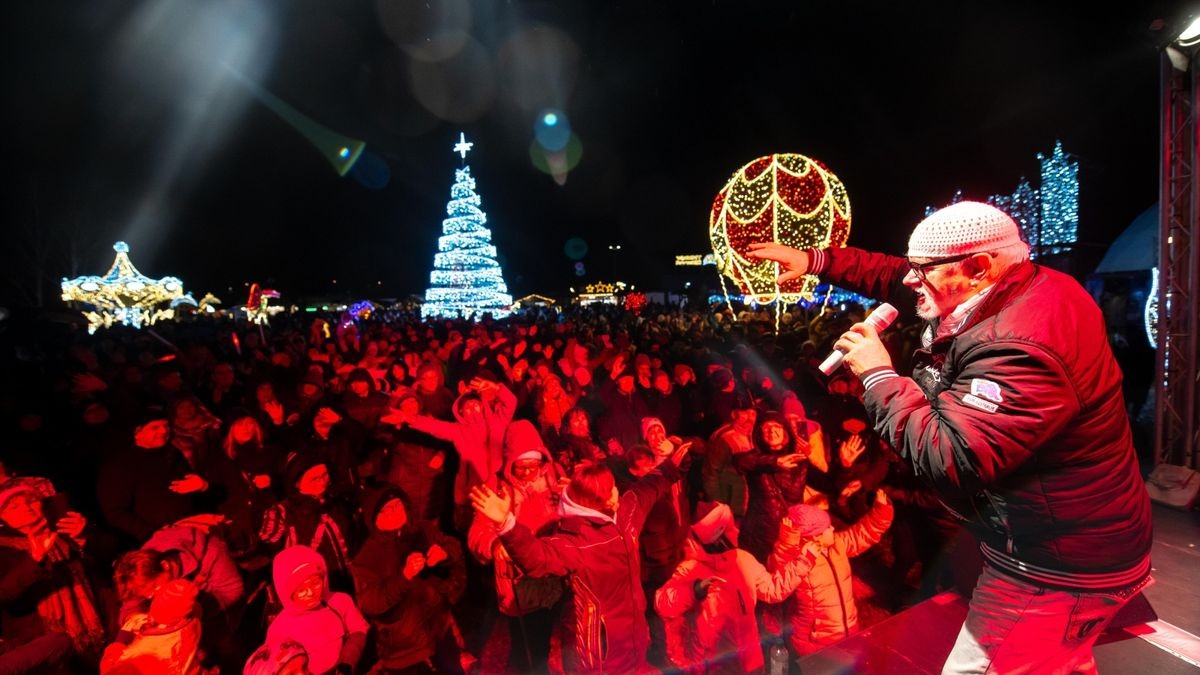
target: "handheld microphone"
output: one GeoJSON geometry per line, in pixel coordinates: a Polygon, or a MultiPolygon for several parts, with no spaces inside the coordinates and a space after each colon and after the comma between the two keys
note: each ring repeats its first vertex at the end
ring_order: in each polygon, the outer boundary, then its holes
{"type": "MultiPolygon", "coordinates": [[[[898,316],[898,310],[889,303],[882,303],[871,312],[864,322],[874,328],[878,332],[882,332],[893,323],[898,316]]],[[[845,353],[836,349],[819,365],[819,371],[828,376],[841,366],[845,353]]]]}

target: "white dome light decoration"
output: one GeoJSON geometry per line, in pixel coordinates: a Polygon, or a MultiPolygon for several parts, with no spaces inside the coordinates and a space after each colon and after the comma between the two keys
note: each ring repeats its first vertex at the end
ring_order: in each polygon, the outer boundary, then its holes
{"type": "Polygon", "coordinates": [[[501,319],[511,313],[513,300],[507,289],[497,257],[497,251],[491,240],[491,230],[485,227],[486,215],[480,208],[481,200],[475,189],[475,182],[464,159],[474,144],[466,141],[465,134],[460,133],[460,138],[453,150],[463,158],[464,167],[455,171],[455,180],[446,209],[449,217],[443,220],[443,233],[438,242],[438,252],[434,258],[434,268],[430,276],[431,286],[426,291],[421,317],[477,318],[486,313],[501,319]]]}
{"type": "Polygon", "coordinates": [[[99,328],[120,324],[140,328],[153,324],[160,319],[173,319],[175,308],[182,304],[196,305],[195,299],[183,291],[183,282],[174,276],[154,279],[145,276],[134,267],[128,256],[129,247],[125,242],[119,241],[112,245],[117,254],[112,266],[104,276],[83,276],[69,280],[64,278],[61,284],[63,301],[77,302],[89,307],[83,313],[88,320],[88,333],[94,333],[99,328]]]}

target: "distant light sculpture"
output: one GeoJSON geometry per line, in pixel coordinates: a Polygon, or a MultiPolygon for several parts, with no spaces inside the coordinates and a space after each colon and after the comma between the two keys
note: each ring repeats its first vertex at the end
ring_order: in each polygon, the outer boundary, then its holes
{"type": "Polygon", "coordinates": [[[281,297],[280,293],[273,289],[264,289],[256,282],[251,285],[245,309],[249,322],[258,325],[269,325],[269,316],[283,309],[269,305],[269,299],[277,299],[281,297]]]}
{"type": "Polygon", "coordinates": [[[104,276],[83,276],[72,279],[63,278],[61,285],[63,301],[81,303],[89,308],[82,312],[88,321],[88,333],[94,333],[99,328],[120,324],[139,328],[155,324],[159,319],[174,319],[174,308],[180,304],[196,304],[193,298],[184,292],[181,280],[175,277],[153,279],[145,276],[134,267],[128,256],[129,248],[125,242],[119,241],[112,245],[117,254],[112,266],[104,276]]]}

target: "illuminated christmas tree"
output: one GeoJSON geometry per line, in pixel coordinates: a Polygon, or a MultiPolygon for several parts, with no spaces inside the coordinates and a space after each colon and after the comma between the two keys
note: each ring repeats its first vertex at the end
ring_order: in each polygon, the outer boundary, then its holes
{"type": "Polygon", "coordinates": [[[454,149],[464,161],[464,166],[456,171],[447,210],[448,218],[443,220],[443,233],[438,242],[438,252],[434,258],[434,269],[430,275],[431,286],[426,290],[422,317],[478,317],[487,312],[499,319],[511,313],[512,298],[507,289],[497,258],[497,249],[491,242],[491,230],[485,227],[486,215],[480,208],[481,200],[475,189],[475,182],[464,160],[472,145],[462,133],[454,149]]]}

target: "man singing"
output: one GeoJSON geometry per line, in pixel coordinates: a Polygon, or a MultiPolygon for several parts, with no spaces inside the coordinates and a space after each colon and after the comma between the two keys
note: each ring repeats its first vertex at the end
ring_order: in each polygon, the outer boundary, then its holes
{"type": "Polygon", "coordinates": [[[1091,646],[1118,609],[1149,580],[1152,531],[1150,503],[1138,470],[1121,391],[1121,373],[1108,345],[1102,313],[1087,292],[1069,276],[1032,263],[1015,221],[998,209],[982,203],[960,202],[934,213],[914,228],[905,258],[847,248],[802,251],[775,244],[755,244],[748,256],[780,263],[780,282],[813,273],[832,283],[902,306],[915,300],[916,313],[926,324],[910,378],[897,374],[875,328],[861,322],[842,335],[834,347],[845,353],[844,362],[865,385],[864,403],[873,424],[955,515],[970,525],[980,541],[985,568],[971,598],[969,611],[943,673],[1026,672],[1095,672],[1091,646]]]}

